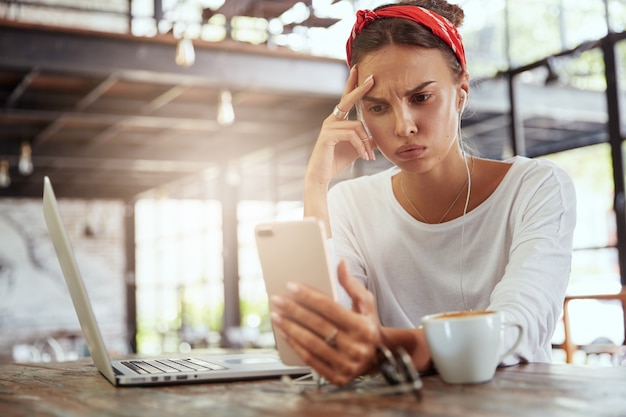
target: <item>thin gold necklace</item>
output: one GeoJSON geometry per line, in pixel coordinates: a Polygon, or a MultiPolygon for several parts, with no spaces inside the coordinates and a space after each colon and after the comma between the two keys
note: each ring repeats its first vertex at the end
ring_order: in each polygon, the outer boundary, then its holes
{"type": "MultiPolygon", "coordinates": [[[[440,224],[449,213],[453,207],[459,199],[469,182],[470,178],[473,174],[475,163],[472,157],[472,167],[469,175],[465,182],[452,202],[448,208],[436,224],[440,224]]],[[[401,175],[400,180],[400,185],[401,191],[404,197],[408,202],[415,212],[425,223],[429,223],[425,217],[413,203],[411,199],[408,196],[404,188],[403,183],[403,178],[401,175]]]]}

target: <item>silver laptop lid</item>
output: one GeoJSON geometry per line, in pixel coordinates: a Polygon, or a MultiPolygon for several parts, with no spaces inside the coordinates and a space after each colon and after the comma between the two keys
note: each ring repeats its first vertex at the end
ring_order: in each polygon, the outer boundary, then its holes
{"type": "Polygon", "coordinates": [[[50,179],[46,175],[44,179],[43,202],[43,214],[69,291],[90,353],[97,369],[115,386],[116,379],[98,326],[85,288],[76,263],[72,248],[60,215],[57,202],[50,179]]]}

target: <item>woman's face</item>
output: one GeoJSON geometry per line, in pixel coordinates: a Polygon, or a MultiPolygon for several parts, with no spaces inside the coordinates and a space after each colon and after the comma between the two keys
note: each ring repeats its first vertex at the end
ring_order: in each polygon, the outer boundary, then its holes
{"type": "Polygon", "coordinates": [[[440,50],[393,45],[365,55],[358,65],[359,85],[371,73],[374,77],[374,85],[360,102],[362,117],[381,153],[390,161],[404,170],[417,173],[429,171],[453,152],[458,152],[459,148],[456,141],[456,135],[463,98],[461,88],[467,89],[467,81],[457,82],[449,68],[447,57],[440,50]]]}

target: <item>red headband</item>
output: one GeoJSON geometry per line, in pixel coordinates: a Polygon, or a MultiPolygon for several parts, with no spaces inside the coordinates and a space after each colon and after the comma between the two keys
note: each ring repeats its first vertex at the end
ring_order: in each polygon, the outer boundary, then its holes
{"type": "Polygon", "coordinates": [[[378,18],[404,18],[425,26],[435,35],[441,39],[452,49],[460,63],[463,70],[466,70],[466,62],[465,53],[461,37],[456,27],[447,19],[427,9],[417,6],[401,5],[399,6],[391,6],[380,9],[376,11],[366,10],[359,10],[356,14],[356,21],[346,45],[347,59],[348,65],[351,66],[352,54],[352,44],[357,35],[361,33],[364,28],[378,18]]]}

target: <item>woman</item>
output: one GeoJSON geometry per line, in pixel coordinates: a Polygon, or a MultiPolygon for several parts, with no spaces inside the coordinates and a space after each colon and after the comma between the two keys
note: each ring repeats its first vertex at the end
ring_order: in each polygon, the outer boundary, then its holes
{"type": "Polygon", "coordinates": [[[518,355],[531,361],[550,362],[551,337],[560,314],[571,265],[572,238],[575,221],[575,194],[572,182],[563,171],[546,161],[517,157],[503,162],[465,155],[460,136],[460,118],[469,98],[469,79],[463,46],[456,28],[463,22],[463,10],[442,0],[423,0],[379,7],[373,11],[359,11],[347,48],[348,63],[351,69],[344,93],[333,113],[324,121],[306,172],[304,214],[324,220],[339,262],[338,279],[345,291],[343,307],[314,291],[297,284],[290,285],[291,297],[273,297],[273,323],[299,355],[323,377],[339,386],[376,368],[376,347],[383,344],[392,350],[401,345],[410,355],[417,369],[424,372],[433,366],[419,321],[424,315],[443,311],[492,309],[502,311],[507,319],[524,324],[526,335],[518,355]],[[332,178],[359,158],[373,160],[375,148],[395,166],[378,174],[341,182],[328,191],[332,178]],[[355,106],[359,119],[348,121],[347,112],[355,106]]]}

